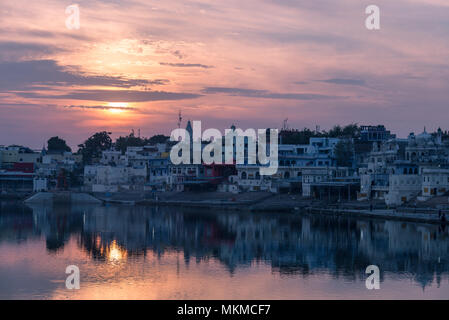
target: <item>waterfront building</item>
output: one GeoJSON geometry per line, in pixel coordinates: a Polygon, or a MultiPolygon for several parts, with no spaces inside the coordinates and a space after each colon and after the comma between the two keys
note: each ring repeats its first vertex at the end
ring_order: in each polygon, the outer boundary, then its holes
{"type": "Polygon", "coordinates": [[[423,166],[445,165],[449,163],[449,146],[442,141],[442,133],[440,128],[435,135],[427,133],[424,127],[424,131],[420,134],[416,136],[412,133],[408,136],[408,143],[405,152],[405,159],[423,166]]]}
{"type": "Polygon", "coordinates": [[[422,171],[422,190],[421,197],[418,199],[424,201],[436,196],[441,196],[446,194],[449,190],[449,169],[435,168],[424,168],[422,171]]]}
{"type": "Polygon", "coordinates": [[[396,160],[392,163],[389,163],[388,166],[383,167],[383,166],[373,168],[371,172],[365,168],[359,170],[361,182],[360,192],[358,194],[358,200],[364,200],[373,199],[384,200],[389,205],[399,205],[418,195],[421,189],[421,177],[419,173],[419,167],[409,161],[401,160],[396,160]]]}
{"type": "Polygon", "coordinates": [[[122,155],[121,151],[119,151],[111,149],[112,150],[106,150],[102,152],[102,155],[100,160],[100,164],[105,165],[124,165],[124,166],[128,165],[127,158],[126,156],[122,155]]]}
{"type": "Polygon", "coordinates": [[[363,125],[361,126],[360,127],[360,140],[362,141],[373,142],[380,142],[389,140],[395,138],[395,135],[392,135],[390,131],[386,129],[384,125],[370,126],[372,125],[363,125]]]}
{"type": "Polygon", "coordinates": [[[374,199],[385,200],[385,196],[389,192],[390,180],[390,174],[400,174],[399,172],[400,168],[396,167],[405,157],[405,149],[407,144],[407,140],[396,139],[393,139],[382,142],[373,142],[371,151],[366,158],[367,163],[362,164],[358,164],[359,168],[360,182],[360,191],[357,195],[357,200],[367,200],[374,199]]]}
{"type": "Polygon", "coordinates": [[[419,200],[424,200],[443,194],[448,190],[446,173],[444,168],[448,166],[449,145],[442,138],[442,132],[440,128],[435,134],[428,134],[425,129],[419,136],[412,133],[405,139],[393,139],[379,143],[374,141],[372,151],[369,155],[367,164],[359,169],[361,181],[361,187],[358,196],[358,200],[377,199],[385,200],[387,205],[401,205],[414,199],[419,200]]]}
{"type": "Polygon", "coordinates": [[[171,164],[169,166],[169,181],[170,189],[180,192],[184,191],[186,185],[190,185],[190,186],[203,184],[200,177],[204,175],[204,166],[201,164],[181,164],[177,165],[171,164]]]}
{"type": "Polygon", "coordinates": [[[34,176],[33,183],[33,192],[43,192],[48,191],[48,182],[47,178],[35,177],[34,176]]]}
{"type": "Polygon", "coordinates": [[[34,166],[41,162],[41,154],[26,147],[13,145],[11,146],[0,146],[0,168],[7,169],[13,167],[15,163],[33,163],[34,166]]]}
{"type": "Polygon", "coordinates": [[[384,196],[385,204],[394,206],[403,204],[417,197],[421,191],[422,178],[418,171],[417,167],[411,164],[399,164],[395,167],[398,168],[392,172],[389,176],[388,192],[384,196]]]}
{"type": "Polygon", "coordinates": [[[14,163],[12,168],[7,169],[0,169],[0,193],[7,192],[5,193],[16,192],[29,192],[33,191],[33,180],[35,176],[33,163],[14,163]]]}
{"type": "Polygon", "coordinates": [[[314,167],[323,168],[330,167],[335,165],[334,154],[335,147],[341,139],[335,138],[318,137],[320,138],[310,138],[309,144],[301,145],[290,145],[282,144],[278,146],[278,172],[270,176],[261,176],[259,173],[260,166],[247,164],[237,165],[237,174],[238,178],[237,183],[240,189],[244,191],[269,191],[275,193],[285,191],[291,191],[301,192],[303,172],[304,168],[314,167]]]}
{"type": "Polygon", "coordinates": [[[148,160],[148,171],[149,177],[148,181],[145,185],[145,190],[163,191],[167,191],[170,184],[170,177],[169,166],[170,162],[168,153],[163,153],[160,157],[152,158],[148,160]]]}
{"type": "Polygon", "coordinates": [[[260,172],[260,167],[257,165],[237,165],[236,168],[237,172],[237,176],[234,181],[240,191],[264,191],[277,192],[278,190],[273,187],[273,181],[279,178],[282,174],[278,169],[277,173],[271,176],[261,176],[259,170],[260,172]]]}
{"type": "Polygon", "coordinates": [[[135,168],[128,166],[115,166],[93,165],[89,165],[84,167],[84,184],[87,190],[93,192],[116,192],[122,190],[132,190],[139,191],[143,190],[147,177],[147,167],[135,168]]]}
{"type": "Polygon", "coordinates": [[[340,201],[346,199],[350,200],[356,198],[356,193],[360,186],[360,180],[353,169],[348,167],[311,167],[302,169],[302,195],[305,197],[309,197],[321,199],[336,200],[340,201]]]}
{"type": "Polygon", "coordinates": [[[156,158],[161,157],[162,154],[167,152],[168,148],[167,144],[159,144],[155,145],[149,145],[137,147],[128,147],[125,153],[126,164],[133,167],[137,167],[148,166],[148,160],[156,158]]]}
{"type": "MultiPolygon", "coordinates": [[[[79,168],[81,172],[82,161],[82,155],[78,154],[74,154],[71,152],[48,152],[44,149],[42,152],[42,158],[40,162],[36,164],[35,168],[36,178],[41,179],[45,179],[46,189],[61,188],[65,188],[69,187],[67,180],[68,180],[68,173],[74,174],[79,168]]],[[[39,185],[38,189],[42,189],[42,184],[37,184],[39,185]]],[[[81,174],[79,173],[77,178],[81,179],[81,174]]]]}

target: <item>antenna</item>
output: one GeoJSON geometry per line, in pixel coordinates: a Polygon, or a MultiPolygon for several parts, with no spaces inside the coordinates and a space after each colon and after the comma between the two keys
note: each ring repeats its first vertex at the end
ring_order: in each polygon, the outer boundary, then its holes
{"type": "Polygon", "coordinates": [[[182,127],[181,126],[182,118],[181,110],[179,110],[178,117],[178,128],[182,127]]]}
{"type": "Polygon", "coordinates": [[[283,126],[282,130],[284,131],[288,130],[288,118],[284,119],[283,124],[283,126]]]}

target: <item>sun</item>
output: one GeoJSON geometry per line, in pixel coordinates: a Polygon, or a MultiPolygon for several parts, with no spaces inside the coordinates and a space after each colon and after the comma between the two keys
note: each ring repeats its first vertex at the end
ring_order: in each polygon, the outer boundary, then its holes
{"type": "Polygon", "coordinates": [[[107,104],[108,110],[109,112],[114,113],[121,113],[125,111],[128,106],[128,103],[116,102],[110,102],[107,104]]]}

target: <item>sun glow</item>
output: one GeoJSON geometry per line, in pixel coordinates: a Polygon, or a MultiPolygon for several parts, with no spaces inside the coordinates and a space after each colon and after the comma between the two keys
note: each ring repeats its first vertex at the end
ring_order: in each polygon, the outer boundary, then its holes
{"type": "Polygon", "coordinates": [[[109,248],[107,254],[109,261],[113,262],[117,262],[125,258],[126,258],[127,254],[125,250],[118,246],[116,241],[114,240],[111,244],[109,248]]]}
{"type": "Polygon", "coordinates": [[[115,102],[111,102],[107,104],[108,109],[109,107],[108,111],[112,113],[120,113],[125,112],[127,107],[128,107],[128,103],[115,102]]]}

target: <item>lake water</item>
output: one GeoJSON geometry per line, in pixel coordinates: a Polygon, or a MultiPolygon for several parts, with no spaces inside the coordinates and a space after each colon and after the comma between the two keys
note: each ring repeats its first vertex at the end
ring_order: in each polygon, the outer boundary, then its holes
{"type": "Polygon", "coordinates": [[[262,214],[190,209],[116,206],[42,206],[30,207],[4,201],[0,205],[0,299],[352,299],[449,299],[449,231],[438,226],[413,223],[300,214],[262,214]],[[380,270],[380,290],[368,290],[365,285],[367,276],[365,272],[367,265],[377,265],[380,270]],[[80,271],[80,290],[68,290],[65,285],[66,269],[70,265],[77,265],[80,271]]]}

